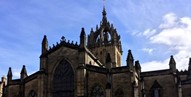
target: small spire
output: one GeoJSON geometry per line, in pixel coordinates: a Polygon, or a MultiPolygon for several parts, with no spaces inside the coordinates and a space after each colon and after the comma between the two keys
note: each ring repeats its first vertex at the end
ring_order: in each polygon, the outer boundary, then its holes
{"type": "Polygon", "coordinates": [[[110,63],[111,62],[111,58],[109,53],[108,52],[106,59],[106,63],[110,63]]]}
{"type": "Polygon", "coordinates": [[[188,70],[188,74],[187,79],[191,79],[191,58],[189,58],[189,62],[188,66],[189,64],[188,70]]]}
{"type": "Polygon", "coordinates": [[[80,47],[82,48],[86,47],[86,34],[84,28],[82,28],[80,35],[80,47]]]}
{"type": "Polygon", "coordinates": [[[141,69],[141,67],[139,61],[137,61],[139,60],[135,61],[135,68],[137,69],[141,69]]]}
{"type": "Polygon", "coordinates": [[[176,74],[176,63],[173,56],[171,55],[169,63],[170,68],[174,74],[175,72],[176,74]]]}
{"type": "Polygon", "coordinates": [[[127,60],[134,60],[133,56],[131,52],[131,50],[128,50],[127,60]]]}
{"type": "Polygon", "coordinates": [[[45,34],[42,41],[42,54],[45,54],[47,52],[48,48],[48,43],[47,36],[45,34]]]}
{"type": "Polygon", "coordinates": [[[105,6],[104,5],[102,15],[105,16],[106,16],[107,12],[106,14],[105,6]]]}
{"type": "Polygon", "coordinates": [[[46,42],[47,41],[47,37],[48,36],[44,35],[43,40],[42,42],[46,42]]]}
{"type": "Polygon", "coordinates": [[[129,51],[128,49],[128,53],[126,61],[127,65],[131,71],[132,69],[133,71],[134,64],[134,60],[133,56],[130,49],[129,51]]]}
{"type": "Polygon", "coordinates": [[[85,32],[84,28],[82,28],[80,36],[81,37],[86,35],[85,32]]]}
{"type": "Polygon", "coordinates": [[[21,74],[27,74],[26,68],[24,64],[23,67],[21,71],[21,74]]]}
{"type": "Polygon", "coordinates": [[[94,32],[93,29],[94,28],[91,28],[91,32],[94,32]]]}
{"type": "Polygon", "coordinates": [[[22,69],[20,75],[21,73],[21,79],[23,79],[27,77],[27,73],[25,65],[23,65],[22,69]]]}
{"type": "Polygon", "coordinates": [[[12,71],[11,67],[9,67],[8,74],[7,76],[12,77],[12,71]]]}
{"type": "Polygon", "coordinates": [[[103,17],[102,18],[102,23],[101,21],[100,26],[103,25],[107,25],[108,21],[107,23],[106,11],[104,6],[103,8],[103,12],[102,13],[103,17]]]}
{"type": "Polygon", "coordinates": [[[189,64],[188,70],[190,70],[191,72],[191,58],[189,58],[189,62],[188,66],[189,64]]]}
{"type": "Polygon", "coordinates": [[[174,59],[172,54],[170,57],[169,65],[172,64],[176,64],[176,63],[174,59]]]}
{"type": "Polygon", "coordinates": [[[8,82],[7,80],[8,84],[9,84],[9,83],[12,79],[12,71],[10,66],[9,68],[7,76],[7,78],[8,82]]]}

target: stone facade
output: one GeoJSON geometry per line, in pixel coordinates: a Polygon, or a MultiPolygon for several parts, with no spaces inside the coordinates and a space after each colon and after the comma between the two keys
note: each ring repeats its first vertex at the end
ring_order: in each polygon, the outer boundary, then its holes
{"type": "Polygon", "coordinates": [[[6,84],[6,77],[3,76],[1,79],[0,86],[0,97],[3,97],[4,93],[4,88],[6,84]]]}
{"type": "Polygon", "coordinates": [[[35,73],[28,76],[26,68],[24,65],[21,71],[20,79],[12,79],[12,71],[10,66],[7,76],[7,85],[4,77],[0,84],[0,97],[191,97],[191,58],[189,63],[189,67],[187,71],[178,71],[176,68],[176,63],[172,55],[169,62],[169,69],[153,71],[145,72],[141,72],[141,67],[139,61],[134,61],[133,55],[130,49],[128,53],[125,66],[121,66],[122,46],[121,47],[120,34],[119,36],[115,27],[107,20],[105,8],[104,8],[102,13],[103,17],[101,22],[99,26],[97,24],[95,31],[92,28],[86,40],[86,33],[83,27],[80,34],[80,44],[75,43],[67,41],[63,36],[59,42],[48,49],[48,40],[45,34],[42,43],[42,53],[40,57],[40,66],[39,70],[35,73]]]}

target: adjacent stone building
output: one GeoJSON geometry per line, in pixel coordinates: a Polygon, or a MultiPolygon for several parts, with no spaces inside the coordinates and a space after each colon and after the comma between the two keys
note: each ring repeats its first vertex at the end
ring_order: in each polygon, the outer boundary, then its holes
{"type": "Polygon", "coordinates": [[[1,97],[5,94],[2,93],[4,93],[4,89],[6,88],[4,88],[6,84],[6,77],[3,76],[1,79],[0,86],[0,97],[1,97]]]}
{"type": "Polygon", "coordinates": [[[170,58],[169,63],[169,69],[153,71],[145,72],[141,72],[141,66],[138,60],[134,60],[131,50],[128,50],[128,54],[126,60],[126,65],[121,67],[122,47],[120,37],[115,27],[107,20],[105,8],[104,7],[102,14],[103,15],[102,20],[99,26],[97,25],[95,30],[92,28],[89,35],[87,37],[83,27],[80,34],[80,42],[79,44],[67,41],[64,37],[56,44],[49,48],[48,47],[48,40],[46,34],[42,41],[42,52],[40,58],[40,66],[39,70],[35,73],[31,75],[27,76],[27,71],[25,66],[22,68],[19,79],[12,79],[12,71],[10,66],[7,76],[7,84],[5,84],[5,80],[2,80],[1,84],[1,93],[3,97],[191,97],[191,58],[189,63],[189,67],[187,71],[178,71],[176,68],[176,63],[172,55],[170,58]]]}

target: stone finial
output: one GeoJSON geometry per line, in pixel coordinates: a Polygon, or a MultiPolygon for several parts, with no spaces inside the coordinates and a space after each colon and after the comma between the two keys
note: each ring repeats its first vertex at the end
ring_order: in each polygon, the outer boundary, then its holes
{"type": "Polygon", "coordinates": [[[86,34],[84,28],[82,28],[80,35],[80,47],[82,48],[86,47],[86,34]]]}
{"type": "Polygon", "coordinates": [[[137,69],[141,69],[141,67],[139,61],[137,61],[139,60],[135,61],[135,68],[137,69]]]}
{"type": "Polygon", "coordinates": [[[189,62],[188,66],[189,64],[188,70],[190,70],[191,72],[191,58],[189,58],[189,62]]]}
{"type": "Polygon", "coordinates": [[[188,66],[189,64],[188,69],[188,74],[187,79],[191,79],[191,58],[189,58],[189,62],[188,66]]]}
{"type": "Polygon", "coordinates": [[[66,41],[65,37],[63,35],[61,38],[61,42],[66,41]]]}
{"type": "Polygon", "coordinates": [[[94,32],[93,28],[91,28],[91,32],[94,32]]]}
{"type": "Polygon", "coordinates": [[[42,42],[46,42],[47,41],[47,37],[48,36],[44,35],[43,40],[42,42]]]}
{"type": "Polygon", "coordinates": [[[86,36],[84,28],[82,28],[81,32],[80,37],[86,36]]]}
{"type": "Polygon", "coordinates": [[[134,60],[133,56],[131,52],[131,50],[128,50],[127,60],[132,61],[134,60]]]}
{"type": "Polygon", "coordinates": [[[8,74],[8,76],[12,76],[12,71],[11,67],[9,67],[8,74]]]}
{"type": "Polygon", "coordinates": [[[170,69],[170,71],[171,69],[174,74],[176,71],[176,63],[174,58],[171,54],[169,63],[170,69]]]}
{"type": "Polygon", "coordinates": [[[176,65],[176,63],[172,54],[170,57],[169,65],[172,64],[176,65]]]}
{"type": "Polygon", "coordinates": [[[106,14],[106,11],[104,6],[103,9],[102,15],[105,16],[106,16],[107,12],[106,14]]]}
{"type": "Polygon", "coordinates": [[[22,69],[20,75],[21,73],[21,79],[23,79],[27,77],[27,73],[25,65],[23,65],[22,69]]]}
{"type": "Polygon", "coordinates": [[[42,54],[46,53],[48,49],[48,43],[47,36],[45,34],[44,37],[42,41],[42,54]]]}
{"type": "Polygon", "coordinates": [[[126,61],[127,65],[131,71],[132,69],[133,71],[134,60],[133,56],[130,49],[129,51],[128,49],[128,53],[126,61]]]}
{"type": "Polygon", "coordinates": [[[8,82],[8,84],[11,80],[12,82],[12,71],[10,66],[9,68],[7,76],[8,82]]]}

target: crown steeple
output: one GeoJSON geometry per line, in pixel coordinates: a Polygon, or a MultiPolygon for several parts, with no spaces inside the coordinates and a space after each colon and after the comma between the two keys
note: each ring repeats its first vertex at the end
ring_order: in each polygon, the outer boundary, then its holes
{"type": "Polygon", "coordinates": [[[118,67],[122,64],[121,63],[122,47],[121,46],[120,35],[118,35],[117,31],[111,23],[107,20],[107,17],[106,8],[104,4],[102,14],[102,19],[99,26],[97,25],[95,30],[91,29],[90,34],[88,36],[88,40],[87,45],[88,49],[93,52],[93,53],[103,64],[107,64],[107,54],[111,54],[110,55],[112,62],[112,67],[118,67]],[[117,56],[114,56],[115,55],[117,56]]]}

